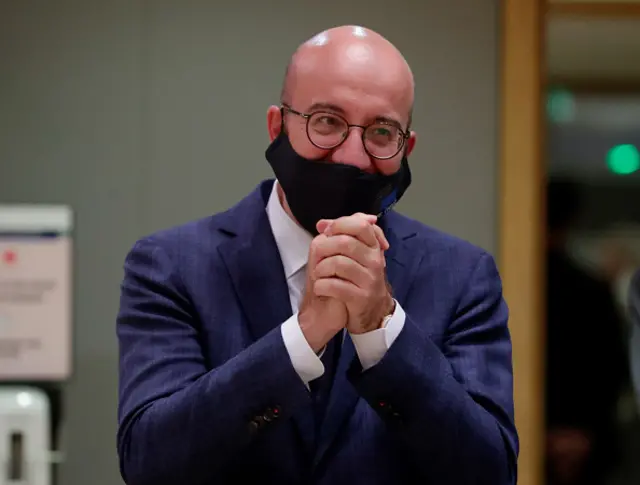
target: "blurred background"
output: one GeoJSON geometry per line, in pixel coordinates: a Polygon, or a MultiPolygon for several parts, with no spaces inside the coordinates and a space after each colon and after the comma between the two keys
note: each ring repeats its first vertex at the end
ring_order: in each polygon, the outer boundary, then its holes
{"type": "MultiPolygon", "coordinates": [[[[54,411],[54,447],[63,454],[55,476],[57,485],[121,485],[115,448],[118,356],[114,328],[124,256],[138,238],[153,231],[226,209],[271,174],[263,154],[267,146],[266,109],[278,100],[286,62],[297,45],[318,31],[339,24],[360,24],[381,32],[401,49],[414,70],[417,88],[414,124],[419,140],[411,161],[415,184],[398,207],[403,213],[469,240],[498,256],[500,225],[500,121],[501,21],[505,6],[525,0],[410,0],[326,1],[314,7],[293,0],[217,2],[193,0],[137,0],[89,1],[1,0],[0,5],[0,204],[66,204],[74,210],[73,253],[73,374],[66,382],[37,383],[46,390],[54,411]]],[[[527,403],[527,409],[543,407],[546,424],[540,423],[545,472],[539,482],[528,467],[520,478],[521,484],[639,484],[640,480],[640,426],[630,370],[629,320],[626,305],[630,276],[640,261],[640,2],[552,2],[539,7],[544,13],[543,150],[540,162],[547,176],[546,226],[538,229],[545,241],[544,322],[546,344],[535,359],[544,369],[545,398],[527,403]]],[[[519,414],[526,436],[528,413],[519,414]]],[[[526,439],[523,457],[532,454],[526,439]]]]}
{"type": "Polygon", "coordinates": [[[546,123],[544,156],[548,173],[547,202],[548,233],[546,287],[547,313],[546,340],[546,455],[548,472],[552,483],[585,483],[640,484],[640,421],[631,376],[633,350],[629,344],[631,324],[627,305],[630,280],[640,261],[640,2],[553,2],[549,7],[546,20],[546,123]]]}

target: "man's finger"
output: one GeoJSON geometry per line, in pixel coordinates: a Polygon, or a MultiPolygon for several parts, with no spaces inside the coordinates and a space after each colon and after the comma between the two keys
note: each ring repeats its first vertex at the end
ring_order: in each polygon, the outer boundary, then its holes
{"type": "Polygon", "coordinates": [[[368,221],[373,227],[379,244],[382,249],[386,251],[390,246],[381,228],[377,225],[378,217],[374,215],[362,213],[357,213],[353,215],[359,217],[360,217],[368,221]]]}
{"type": "Polygon", "coordinates": [[[328,227],[332,224],[333,220],[327,219],[321,219],[323,220],[318,221],[316,225],[316,229],[318,232],[320,234],[324,233],[328,227]]]}
{"type": "MultiPolygon", "coordinates": [[[[327,229],[334,221],[336,219],[321,219],[316,223],[316,228],[319,233],[324,233],[327,229]]],[[[354,214],[348,217],[358,217],[363,219],[372,224],[375,224],[377,221],[377,216],[363,213],[359,212],[354,214]]]]}
{"type": "Polygon", "coordinates": [[[355,237],[349,235],[339,234],[329,237],[323,235],[319,236],[314,244],[314,263],[316,264],[320,261],[326,258],[337,255],[342,255],[352,259],[367,268],[375,268],[381,259],[384,265],[384,257],[382,257],[379,248],[371,248],[355,237]]]}
{"type": "MultiPolygon", "coordinates": [[[[377,224],[377,216],[361,213],[357,213],[353,215],[359,217],[360,217],[368,221],[373,227],[378,243],[382,250],[387,251],[390,246],[382,230],[377,224]]],[[[334,220],[324,219],[317,222],[316,228],[320,234],[324,233],[330,226],[334,220]]]]}
{"type": "Polygon", "coordinates": [[[351,282],[338,278],[321,278],[314,281],[313,286],[313,291],[316,296],[323,297],[334,298],[346,304],[358,298],[361,298],[362,290],[351,282]]]}
{"type": "Polygon", "coordinates": [[[361,217],[365,219],[372,224],[377,222],[377,218],[378,219],[376,215],[361,213],[355,213],[354,216],[361,217]]]}
{"type": "Polygon", "coordinates": [[[342,255],[337,255],[324,259],[318,263],[314,270],[313,281],[324,278],[339,278],[350,282],[359,287],[364,288],[370,280],[366,269],[357,262],[352,259],[342,255]]]}
{"type": "Polygon", "coordinates": [[[325,235],[329,236],[340,234],[350,235],[360,240],[368,246],[374,248],[381,247],[372,224],[370,223],[368,219],[359,215],[352,215],[334,220],[324,232],[325,235]]]}
{"type": "Polygon", "coordinates": [[[384,234],[383,230],[376,224],[373,224],[374,231],[381,249],[385,251],[389,249],[390,245],[384,234]]]}

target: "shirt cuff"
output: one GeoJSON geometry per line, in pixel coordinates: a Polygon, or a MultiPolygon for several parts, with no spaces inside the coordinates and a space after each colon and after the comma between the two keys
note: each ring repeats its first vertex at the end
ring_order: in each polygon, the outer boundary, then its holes
{"type": "Polygon", "coordinates": [[[360,334],[350,334],[352,341],[361,364],[364,370],[371,368],[381,360],[399,335],[404,326],[406,315],[404,311],[396,300],[394,312],[384,327],[368,332],[360,334]]]}
{"type": "Polygon", "coordinates": [[[308,387],[309,382],[322,376],[325,370],[322,362],[319,357],[313,350],[308,343],[300,327],[297,311],[281,325],[281,332],[285,347],[295,370],[303,382],[308,387]]]}

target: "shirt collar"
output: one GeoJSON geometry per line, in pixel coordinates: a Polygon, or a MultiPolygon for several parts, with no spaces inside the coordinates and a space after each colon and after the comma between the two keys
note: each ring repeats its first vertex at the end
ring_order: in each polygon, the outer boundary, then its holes
{"type": "Polygon", "coordinates": [[[274,238],[280,254],[284,269],[286,278],[290,278],[307,264],[309,248],[312,240],[312,236],[292,219],[285,211],[279,199],[277,189],[279,184],[276,180],[273,186],[267,205],[266,210],[274,238]]]}

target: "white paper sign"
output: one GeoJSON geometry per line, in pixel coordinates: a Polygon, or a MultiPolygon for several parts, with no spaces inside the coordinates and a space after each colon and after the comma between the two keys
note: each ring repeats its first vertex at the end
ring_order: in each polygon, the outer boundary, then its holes
{"type": "Polygon", "coordinates": [[[72,245],[70,234],[72,227],[72,214],[69,208],[62,206],[30,206],[26,205],[0,206],[0,381],[59,381],[67,379],[71,375],[72,352],[71,279],[72,255],[72,245]]]}

